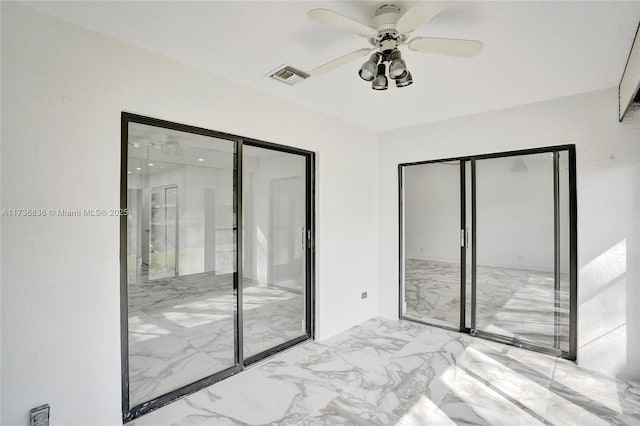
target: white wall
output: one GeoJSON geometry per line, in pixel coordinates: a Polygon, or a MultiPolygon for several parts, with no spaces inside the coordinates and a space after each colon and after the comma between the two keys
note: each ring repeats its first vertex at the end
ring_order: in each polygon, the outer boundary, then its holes
{"type": "MultiPolygon", "coordinates": [[[[1,383],[3,383],[2,376],[2,340],[1,336],[2,334],[2,313],[0,312],[0,422],[2,419],[2,388],[1,383]]],[[[0,219],[0,310],[2,306],[2,287],[3,289],[2,279],[3,275],[2,270],[2,243],[1,245],[2,237],[2,222],[0,219]]],[[[0,137],[0,166],[2,163],[2,137],[0,137]]],[[[0,171],[0,200],[2,200],[2,174],[0,171]]],[[[0,130],[2,127],[2,115],[0,109],[0,130]]],[[[0,93],[1,91],[1,80],[2,70],[0,65],[0,93]]],[[[0,24],[2,19],[2,9],[0,6],[0,24]]],[[[0,202],[0,208],[2,203],[0,202]]],[[[1,58],[0,61],[1,64],[1,58]]]]}
{"type": "MultiPolygon", "coordinates": [[[[119,207],[120,112],[127,111],[317,151],[317,334],[322,339],[375,315],[378,307],[374,264],[376,260],[376,153],[370,142],[376,138],[369,132],[179,63],[12,4],[2,1],[2,208],[115,208],[119,207]],[[361,291],[368,291],[369,299],[360,300],[361,291]]],[[[26,424],[28,409],[48,401],[57,425],[119,424],[120,420],[119,225],[118,218],[70,217],[16,218],[2,217],[2,425],[26,424]]]]}
{"type": "Polygon", "coordinates": [[[617,90],[610,89],[570,97],[387,132],[381,135],[378,154],[379,162],[379,292],[380,310],[383,315],[397,318],[397,243],[398,239],[397,184],[397,164],[406,162],[563,144],[576,144],[577,154],[579,289],[579,345],[578,360],[581,365],[610,374],[640,378],[640,190],[640,119],[631,117],[622,124],[617,121],[617,90]]]}

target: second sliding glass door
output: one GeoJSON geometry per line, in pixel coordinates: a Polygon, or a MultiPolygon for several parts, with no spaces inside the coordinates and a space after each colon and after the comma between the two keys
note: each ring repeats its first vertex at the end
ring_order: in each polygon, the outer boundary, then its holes
{"type": "Polygon", "coordinates": [[[576,359],[576,323],[575,312],[577,303],[575,201],[575,155],[572,146],[550,148],[400,165],[401,227],[400,313],[402,317],[568,358],[576,359]]]}

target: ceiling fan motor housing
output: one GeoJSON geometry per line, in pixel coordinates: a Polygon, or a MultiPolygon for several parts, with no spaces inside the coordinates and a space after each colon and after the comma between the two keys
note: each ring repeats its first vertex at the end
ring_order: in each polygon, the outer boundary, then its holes
{"type": "Polygon", "coordinates": [[[408,36],[400,33],[395,29],[400,16],[400,9],[394,5],[385,5],[378,8],[370,25],[378,31],[378,35],[370,40],[373,45],[379,48],[380,52],[385,53],[389,53],[398,47],[399,44],[407,40],[408,36]]]}

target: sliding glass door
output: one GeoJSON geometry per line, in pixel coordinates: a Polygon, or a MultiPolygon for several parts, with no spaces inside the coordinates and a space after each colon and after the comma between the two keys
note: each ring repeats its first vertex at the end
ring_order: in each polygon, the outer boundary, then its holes
{"type": "Polygon", "coordinates": [[[124,113],[122,120],[121,241],[122,406],[123,420],[127,421],[243,370],[245,366],[285,348],[313,337],[312,297],[313,235],[313,153],[306,151],[124,113]]]}
{"type": "Polygon", "coordinates": [[[575,153],[573,145],[400,165],[401,225],[401,317],[466,332],[471,334],[568,358],[575,359],[576,349],[577,262],[576,249],[575,153]]]}

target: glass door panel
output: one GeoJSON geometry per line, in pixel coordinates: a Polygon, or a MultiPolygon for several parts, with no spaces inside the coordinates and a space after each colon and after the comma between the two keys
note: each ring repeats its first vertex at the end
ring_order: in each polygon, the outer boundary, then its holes
{"type": "Polygon", "coordinates": [[[461,234],[460,161],[453,161],[403,166],[402,186],[403,190],[403,250],[404,254],[402,295],[403,299],[403,316],[432,324],[460,328],[461,262],[461,234]]]}
{"type": "Polygon", "coordinates": [[[307,196],[307,158],[302,155],[245,145],[243,149],[243,289],[242,293],[243,327],[243,351],[245,359],[254,356],[308,334],[306,310],[307,292],[307,196]]]}
{"type": "Polygon", "coordinates": [[[219,247],[224,246],[226,251],[235,252],[234,238],[220,240],[216,229],[234,230],[235,204],[234,200],[235,142],[133,122],[128,126],[127,206],[130,212],[127,218],[128,355],[129,407],[135,407],[236,365],[234,336],[235,306],[234,286],[235,256],[227,256],[222,263],[219,247]]]}
{"type": "Polygon", "coordinates": [[[476,260],[475,303],[475,330],[521,342],[549,347],[558,348],[558,333],[569,333],[560,330],[558,321],[565,317],[560,301],[565,299],[558,291],[555,262],[557,215],[556,215],[554,170],[556,166],[554,153],[548,153],[481,159],[475,161],[475,211],[476,217],[475,242],[476,260]]]}

